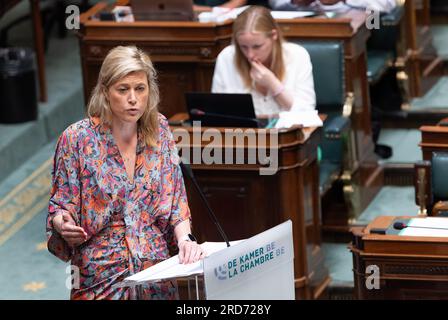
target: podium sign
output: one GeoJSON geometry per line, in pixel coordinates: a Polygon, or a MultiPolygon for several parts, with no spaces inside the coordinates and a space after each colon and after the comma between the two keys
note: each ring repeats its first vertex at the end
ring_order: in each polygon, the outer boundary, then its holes
{"type": "Polygon", "coordinates": [[[235,245],[215,253],[204,259],[204,276],[206,300],[213,300],[219,299],[226,300],[250,299],[271,300],[280,299],[284,300],[295,299],[294,276],[294,267],[293,262],[294,256],[292,230],[292,222],[289,220],[281,224],[235,245]]]}

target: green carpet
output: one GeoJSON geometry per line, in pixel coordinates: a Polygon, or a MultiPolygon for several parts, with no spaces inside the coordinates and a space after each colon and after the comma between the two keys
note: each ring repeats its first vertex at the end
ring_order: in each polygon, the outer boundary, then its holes
{"type": "Polygon", "coordinates": [[[448,59],[448,25],[433,25],[435,26],[431,26],[431,28],[433,35],[433,42],[439,55],[445,59],[445,60],[448,59]]]}
{"type": "Polygon", "coordinates": [[[51,142],[45,146],[27,162],[0,184],[0,288],[0,299],[69,299],[69,291],[65,286],[66,275],[65,272],[66,264],[50,254],[46,247],[45,222],[47,211],[50,187],[50,173],[55,142],[51,142]]]}
{"type": "Polygon", "coordinates": [[[383,128],[380,132],[378,143],[381,144],[387,145],[392,147],[393,153],[392,157],[385,159],[379,160],[380,164],[395,163],[414,163],[417,161],[422,160],[422,155],[421,150],[419,146],[421,139],[421,132],[417,129],[395,129],[383,128]]]}
{"type": "Polygon", "coordinates": [[[437,83],[421,98],[414,98],[411,103],[410,111],[448,112],[448,94],[447,96],[448,88],[448,75],[439,79],[437,83]]]}
{"type": "Polygon", "coordinates": [[[352,255],[348,248],[348,244],[342,243],[323,243],[322,247],[325,257],[325,264],[329,271],[331,279],[332,279],[331,284],[333,286],[353,286],[352,255]]]}
{"type": "Polygon", "coordinates": [[[378,216],[415,216],[418,212],[418,207],[415,203],[415,192],[413,186],[400,187],[398,186],[384,186],[369,205],[360,216],[357,221],[357,224],[366,225],[378,216]]]}

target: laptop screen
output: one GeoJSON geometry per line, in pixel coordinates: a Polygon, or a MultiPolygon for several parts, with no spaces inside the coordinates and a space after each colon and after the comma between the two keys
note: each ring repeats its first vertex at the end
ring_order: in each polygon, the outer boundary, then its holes
{"type": "Polygon", "coordinates": [[[191,121],[201,121],[201,126],[220,127],[247,127],[260,128],[265,126],[266,122],[256,118],[253,102],[251,94],[208,93],[190,92],[185,94],[187,108],[191,121]]]}

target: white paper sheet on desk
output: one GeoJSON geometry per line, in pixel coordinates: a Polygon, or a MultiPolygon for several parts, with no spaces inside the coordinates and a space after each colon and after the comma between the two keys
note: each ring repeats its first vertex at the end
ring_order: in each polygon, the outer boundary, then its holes
{"type": "MultiPolygon", "coordinates": [[[[178,254],[153,266],[129,277],[123,280],[124,283],[131,283],[148,282],[181,277],[186,277],[191,275],[202,274],[203,272],[202,260],[191,264],[180,264],[178,258],[178,254]]],[[[226,248],[226,242],[205,242],[200,245],[205,251],[207,256],[226,248]]],[[[232,246],[244,240],[242,240],[229,242],[232,246]]]]}
{"type": "Polygon", "coordinates": [[[420,227],[431,228],[440,228],[447,229],[448,231],[448,219],[444,217],[426,217],[424,218],[416,218],[410,219],[409,223],[408,221],[408,226],[420,227]]]}
{"type": "Polygon", "coordinates": [[[318,114],[317,110],[305,110],[303,111],[294,111],[280,112],[279,119],[276,124],[274,128],[288,128],[294,125],[301,125],[305,127],[319,127],[323,125],[322,121],[318,114]]]}
{"type": "Polygon", "coordinates": [[[305,17],[316,15],[317,14],[313,11],[271,11],[271,14],[274,19],[291,19],[305,17]]]}
{"type": "Polygon", "coordinates": [[[335,4],[331,5],[321,5],[320,8],[321,10],[335,12],[345,12],[351,9],[352,8],[341,1],[335,4]]]}
{"type": "Polygon", "coordinates": [[[205,23],[209,22],[220,23],[230,19],[236,19],[237,16],[249,7],[250,6],[245,6],[241,7],[235,8],[232,9],[220,7],[213,7],[211,12],[201,12],[198,16],[199,23],[200,22],[205,23]]]}
{"type": "Polygon", "coordinates": [[[408,227],[400,231],[399,235],[402,236],[411,236],[430,237],[448,237],[448,230],[436,229],[431,229],[411,228],[408,227]]]}
{"type": "Polygon", "coordinates": [[[413,236],[436,237],[448,237],[448,218],[432,217],[427,217],[425,218],[416,218],[410,219],[408,223],[406,228],[400,231],[399,235],[408,236],[413,236]]]}

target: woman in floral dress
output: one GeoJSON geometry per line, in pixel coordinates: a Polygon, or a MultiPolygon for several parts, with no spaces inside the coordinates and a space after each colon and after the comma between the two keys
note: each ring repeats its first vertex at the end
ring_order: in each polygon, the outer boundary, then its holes
{"type": "Polygon", "coordinates": [[[169,257],[173,249],[179,248],[179,263],[191,263],[203,258],[203,251],[197,243],[191,240],[191,218],[177,152],[166,118],[158,113],[159,93],[156,81],[156,74],[149,56],[135,47],[120,47],[111,50],[105,58],[88,106],[88,117],[68,127],[59,138],[54,158],[53,177],[46,227],[49,251],[62,260],[70,261],[79,280],[79,287],[76,282],[71,291],[71,299],[172,299],[177,297],[176,285],[170,281],[142,286],[139,291],[134,288],[118,288],[113,286],[125,278],[169,257]]]}

